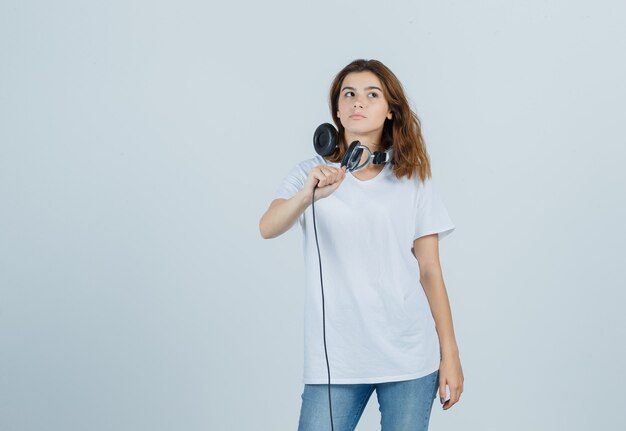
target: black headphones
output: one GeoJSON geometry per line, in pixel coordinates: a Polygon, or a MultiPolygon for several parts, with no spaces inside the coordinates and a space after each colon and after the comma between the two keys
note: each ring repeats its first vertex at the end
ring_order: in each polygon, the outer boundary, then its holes
{"type": "MultiPolygon", "coordinates": [[[[353,172],[357,171],[367,166],[370,162],[374,164],[381,164],[387,162],[391,162],[393,153],[391,148],[385,151],[377,151],[373,153],[368,147],[363,145],[358,141],[353,141],[348,148],[341,162],[341,167],[346,166],[348,171],[353,172]],[[361,158],[364,149],[370,154],[365,162],[359,166],[358,164],[361,158]]],[[[317,127],[313,139],[314,147],[317,153],[323,157],[332,154],[338,147],[338,132],[332,124],[328,123],[324,123],[317,127]]]]}
{"type": "MultiPolygon", "coordinates": [[[[391,148],[383,152],[379,151],[372,153],[367,146],[361,145],[359,141],[353,141],[348,148],[341,162],[341,167],[346,166],[348,171],[353,172],[360,170],[370,163],[379,164],[387,162],[391,162],[393,153],[391,148]],[[359,166],[358,164],[364,149],[369,152],[369,156],[364,163],[359,166]]],[[[328,123],[324,123],[317,127],[313,139],[314,147],[317,153],[323,157],[332,154],[338,147],[338,132],[332,124],[328,123]]],[[[334,431],[334,427],[332,415],[332,409],[330,385],[330,370],[326,345],[324,296],[321,259],[317,237],[317,232],[315,218],[315,187],[312,196],[312,205],[313,223],[318,254],[322,297],[323,333],[324,345],[328,374],[328,389],[331,430],[334,431]]]]}

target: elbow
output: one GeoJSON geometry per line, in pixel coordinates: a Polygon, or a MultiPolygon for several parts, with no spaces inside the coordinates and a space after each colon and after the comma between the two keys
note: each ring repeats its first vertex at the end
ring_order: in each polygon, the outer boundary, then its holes
{"type": "Polygon", "coordinates": [[[424,268],[420,268],[420,284],[426,288],[426,285],[437,284],[443,279],[443,276],[441,268],[439,264],[431,265],[424,268]]]}
{"type": "Polygon", "coordinates": [[[268,238],[264,229],[263,221],[263,217],[262,217],[259,222],[259,230],[260,234],[263,239],[268,239],[268,238]]]}
{"type": "Polygon", "coordinates": [[[259,224],[259,230],[260,234],[263,239],[269,239],[274,238],[266,230],[264,222],[265,216],[264,216],[260,219],[259,224]]]}

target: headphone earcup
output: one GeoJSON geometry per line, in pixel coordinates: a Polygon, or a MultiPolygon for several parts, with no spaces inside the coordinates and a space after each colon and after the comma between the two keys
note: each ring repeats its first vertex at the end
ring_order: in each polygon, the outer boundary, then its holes
{"type": "Polygon", "coordinates": [[[355,148],[361,143],[358,141],[353,141],[348,148],[342,159],[340,167],[346,166],[347,170],[351,171],[357,166],[360,161],[363,150],[362,148],[355,148]]]}
{"type": "Polygon", "coordinates": [[[335,127],[329,123],[322,123],[315,131],[313,141],[315,150],[319,155],[324,157],[333,153],[337,149],[338,133],[335,127]]]}
{"type": "Polygon", "coordinates": [[[385,151],[377,151],[373,153],[373,157],[374,155],[372,162],[374,164],[380,164],[384,162],[387,156],[385,151]]]}

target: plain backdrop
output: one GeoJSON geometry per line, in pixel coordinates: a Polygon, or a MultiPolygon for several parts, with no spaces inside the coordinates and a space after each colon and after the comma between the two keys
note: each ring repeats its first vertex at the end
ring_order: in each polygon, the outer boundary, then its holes
{"type": "MultiPolygon", "coordinates": [[[[319,123],[330,121],[326,95],[334,74],[355,58],[381,59],[399,77],[422,124],[434,174],[457,231],[441,242],[441,258],[465,379],[462,400],[447,412],[435,400],[430,430],[620,430],[624,406],[625,273],[625,81],[626,7],[621,1],[315,1],[29,1],[1,1],[0,6],[0,430],[296,430],[301,400],[304,266],[299,226],[272,240],[261,239],[258,223],[282,177],[298,162],[313,156],[312,134],[319,123]]],[[[356,430],[380,430],[375,392],[356,430]]]]}

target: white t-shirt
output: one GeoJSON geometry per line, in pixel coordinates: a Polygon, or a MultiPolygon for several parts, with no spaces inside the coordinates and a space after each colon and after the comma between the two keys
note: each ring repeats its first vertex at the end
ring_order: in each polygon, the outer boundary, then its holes
{"type": "MultiPolygon", "coordinates": [[[[341,185],[329,196],[315,202],[315,218],[322,265],[326,342],[332,384],[373,383],[408,380],[422,377],[438,370],[440,362],[440,346],[428,300],[420,283],[419,265],[412,251],[414,238],[438,232],[439,241],[455,229],[442,200],[431,179],[422,182],[419,177],[396,179],[389,162],[377,176],[369,180],[359,180],[348,171],[341,185]]],[[[328,383],[322,319],[322,293],[319,263],[313,223],[313,208],[310,204],[297,221],[302,230],[305,269],[304,352],[303,384],[328,383]]],[[[273,197],[289,199],[303,187],[309,172],[316,165],[324,164],[338,168],[341,164],[328,161],[317,155],[299,163],[286,175],[273,197]]]]}

